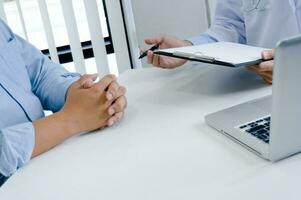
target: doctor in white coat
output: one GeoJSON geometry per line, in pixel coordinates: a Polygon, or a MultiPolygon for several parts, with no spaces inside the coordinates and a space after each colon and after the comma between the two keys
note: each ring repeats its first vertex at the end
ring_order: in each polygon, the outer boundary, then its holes
{"type": "MultiPolygon", "coordinates": [[[[218,0],[215,16],[215,20],[211,28],[201,35],[185,40],[181,40],[171,36],[165,35],[146,39],[145,42],[150,45],[156,44],[160,44],[160,48],[170,48],[201,44],[221,41],[225,41],[251,45],[268,48],[275,48],[278,41],[291,36],[294,36],[301,33],[301,0],[218,0]]],[[[167,68],[174,68],[182,65],[186,62],[183,60],[155,55],[150,51],[148,54],[148,62],[158,67],[167,68]]],[[[253,71],[259,75],[267,82],[271,84],[272,82],[273,66],[273,61],[268,61],[260,64],[261,65],[249,67],[250,70],[253,71]]],[[[262,53],[263,59],[267,60],[273,58],[273,52],[268,51],[262,53]]]]}

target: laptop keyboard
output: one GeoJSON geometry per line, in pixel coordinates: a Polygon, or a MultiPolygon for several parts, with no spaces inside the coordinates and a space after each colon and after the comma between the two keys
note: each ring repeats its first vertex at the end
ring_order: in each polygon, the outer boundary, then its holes
{"type": "Polygon", "coordinates": [[[271,117],[266,117],[259,119],[239,126],[238,128],[242,131],[246,133],[250,134],[266,143],[269,143],[270,135],[270,125],[271,117]]]}

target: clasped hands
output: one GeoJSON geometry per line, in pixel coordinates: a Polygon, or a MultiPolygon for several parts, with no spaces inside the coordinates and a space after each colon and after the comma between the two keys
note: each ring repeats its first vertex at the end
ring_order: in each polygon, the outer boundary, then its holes
{"type": "Polygon", "coordinates": [[[127,106],[127,100],[125,96],[126,92],[126,88],[118,84],[116,76],[112,75],[108,75],[106,76],[98,82],[95,82],[97,78],[97,75],[84,75],[77,81],[71,85],[68,91],[67,95],[66,102],[63,108],[60,112],[65,115],[66,123],[70,124],[70,128],[73,129],[73,133],[87,132],[113,125],[121,120],[124,114],[124,112],[127,106]]]}

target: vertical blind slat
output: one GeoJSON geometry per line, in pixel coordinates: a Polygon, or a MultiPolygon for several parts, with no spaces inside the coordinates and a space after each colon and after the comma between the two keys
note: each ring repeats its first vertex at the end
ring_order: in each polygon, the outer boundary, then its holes
{"type": "Polygon", "coordinates": [[[127,35],[129,39],[129,43],[132,61],[133,68],[142,68],[142,64],[141,59],[138,59],[140,55],[139,43],[138,40],[136,27],[135,22],[134,14],[131,0],[121,0],[122,4],[122,8],[124,12],[124,17],[125,19],[127,35]]]}
{"type": "Polygon", "coordinates": [[[7,19],[4,7],[4,3],[3,0],[0,0],[0,16],[7,24],[7,19]]]}
{"type": "Polygon", "coordinates": [[[110,72],[108,63],[108,59],[106,50],[105,45],[104,38],[99,17],[99,13],[98,6],[96,0],[84,0],[85,7],[88,23],[89,28],[92,42],[93,50],[96,62],[99,77],[101,77],[109,73],[110,72]]]}
{"type": "Polygon", "coordinates": [[[26,40],[29,40],[28,34],[25,22],[22,8],[20,2],[20,0],[16,0],[16,3],[20,19],[22,27],[26,40]]]}
{"type": "Polygon", "coordinates": [[[68,36],[69,37],[72,54],[76,70],[78,73],[85,74],[86,72],[84,57],[82,50],[79,34],[75,17],[73,4],[72,0],[61,0],[62,10],[63,8],[63,13],[66,25],[68,36]]]}
{"type": "Polygon", "coordinates": [[[44,29],[45,33],[49,48],[51,59],[55,62],[59,63],[59,59],[57,50],[54,37],[52,28],[49,16],[47,5],[45,1],[46,0],[38,0],[39,7],[42,19],[44,29]]]}
{"type": "MultiPolygon", "coordinates": [[[[105,0],[109,20],[110,24],[111,36],[114,46],[119,73],[131,68],[131,64],[128,49],[127,39],[125,30],[121,5],[120,1],[105,0]]],[[[106,47],[103,37],[103,32],[100,20],[99,10],[97,0],[84,0],[84,2],[89,29],[98,72],[101,76],[110,72],[106,47]]],[[[83,53],[73,4],[73,0],[59,0],[63,11],[63,15],[72,53],[72,55],[76,71],[82,74],[86,73],[85,61],[83,53]]],[[[59,58],[55,42],[55,39],[52,28],[47,5],[46,0],[37,0],[39,7],[47,41],[48,43],[50,54],[52,58],[55,62],[59,62],[59,58]]],[[[26,25],[20,0],[15,0],[23,31],[27,40],[29,39],[26,25]]],[[[0,0],[0,16],[6,21],[6,14],[4,8],[4,0],[0,0]]]]}
{"type": "Polygon", "coordinates": [[[123,17],[121,8],[120,1],[109,0],[105,0],[108,15],[109,19],[111,32],[111,36],[113,41],[117,62],[119,72],[121,73],[131,68],[130,56],[129,55],[127,41],[126,34],[124,26],[123,17]]]}
{"type": "Polygon", "coordinates": [[[212,21],[211,16],[210,8],[210,4],[209,0],[205,0],[206,14],[208,26],[209,29],[211,25],[211,19],[212,21]]]}

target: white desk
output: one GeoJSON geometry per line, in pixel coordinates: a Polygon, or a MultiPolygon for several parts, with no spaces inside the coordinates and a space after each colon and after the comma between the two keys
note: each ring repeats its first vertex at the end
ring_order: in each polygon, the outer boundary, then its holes
{"type": "Polygon", "coordinates": [[[263,199],[267,200],[300,199],[301,155],[295,156],[275,164],[265,161],[208,127],[204,122],[204,115],[248,100],[266,95],[271,93],[271,88],[264,84],[259,78],[244,70],[195,66],[185,67],[175,70],[147,69],[129,71],[121,76],[121,82],[127,86],[129,105],[125,119],[115,127],[99,132],[76,137],[47,153],[31,161],[28,165],[13,176],[0,191],[0,200],[153,200],[198,200],[225,199],[230,200],[239,199],[263,199]]]}

